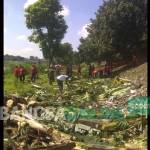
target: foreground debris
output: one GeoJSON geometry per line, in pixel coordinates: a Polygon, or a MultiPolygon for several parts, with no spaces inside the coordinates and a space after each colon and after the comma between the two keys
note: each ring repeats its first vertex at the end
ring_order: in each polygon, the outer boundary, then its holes
{"type": "Polygon", "coordinates": [[[28,95],[25,97],[14,95],[5,96],[5,104],[8,108],[8,112],[11,112],[16,105],[18,110],[14,111],[9,120],[4,121],[5,129],[4,133],[5,137],[4,141],[5,145],[5,149],[14,149],[18,148],[18,150],[23,149],[43,149],[68,150],[75,149],[73,150],[82,149],[119,149],[116,147],[127,149],[136,149],[137,147],[141,150],[146,149],[146,142],[147,116],[145,110],[137,113],[135,110],[129,111],[129,106],[133,105],[137,102],[136,98],[142,96],[146,96],[143,87],[127,79],[121,78],[112,79],[98,79],[86,82],[84,80],[78,81],[79,80],[72,81],[72,85],[70,89],[65,88],[65,92],[61,95],[51,93],[42,88],[38,85],[34,85],[35,91],[34,95],[28,95]],[[35,116],[31,115],[24,110],[37,107],[39,106],[45,109],[43,109],[38,112],[39,120],[35,116]],[[77,142],[81,142],[83,146],[78,146],[77,142]]]}

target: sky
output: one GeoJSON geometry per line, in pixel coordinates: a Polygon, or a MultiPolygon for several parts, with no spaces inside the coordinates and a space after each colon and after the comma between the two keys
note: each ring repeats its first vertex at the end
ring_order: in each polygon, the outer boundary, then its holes
{"type": "MultiPolygon", "coordinates": [[[[24,13],[24,9],[38,0],[4,0],[4,54],[8,54],[18,56],[16,55],[22,56],[28,58],[31,56],[36,56],[40,58],[43,58],[42,52],[40,50],[37,44],[28,41],[28,36],[30,36],[32,32],[32,30],[30,30],[26,27],[24,13]]],[[[80,43],[79,40],[81,37],[85,37],[89,34],[86,30],[87,25],[90,23],[90,19],[95,17],[95,13],[99,7],[101,4],[102,6],[102,0],[60,0],[60,4],[61,3],[63,7],[63,11],[60,13],[63,15],[67,25],[68,25],[67,33],[65,35],[63,41],[62,39],[62,43],[67,42],[71,43],[74,51],[75,51],[79,50],[77,49],[80,43]]]]}

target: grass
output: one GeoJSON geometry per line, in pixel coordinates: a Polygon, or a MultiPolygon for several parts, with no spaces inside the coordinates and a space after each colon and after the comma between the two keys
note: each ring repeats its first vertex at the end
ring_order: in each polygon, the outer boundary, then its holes
{"type": "MultiPolygon", "coordinates": [[[[8,62],[4,62],[6,69],[4,76],[4,95],[12,94],[16,93],[20,95],[26,95],[26,93],[31,93],[31,94],[35,92],[35,88],[32,85],[30,81],[30,74],[27,74],[25,83],[21,83],[21,82],[16,80],[13,75],[13,68],[17,65],[22,64],[28,71],[29,72],[31,64],[30,62],[23,62],[7,61],[8,62]]],[[[47,74],[45,71],[46,67],[46,64],[42,64],[42,63],[37,65],[39,72],[39,79],[34,83],[36,84],[47,90],[48,92],[53,93],[55,94],[58,90],[58,88],[56,82],[53,83],[53,85],[49,85],[48,81],[47,74]]],[[[118,75],[122,77],[126,77],[131,80],[134,80],[139,79],[142,77],[144,78],[144,82],[146,85],[147,81],[147,63],[144,64],[139,66],[138,67],[127,70],[120,73],[118,75]]],[[[83,64],[81,65],[82,69],[82,74],[83,78],[87,78],[88,72],[87,68],[85,64],[83,64]]],[[[76,73],[74,69],[74,73],[73,76],[76,76],[76,73]]],[[[85,82],[87,81],[86,79],[85,82]]]]}
{"type": "Polygon", "coordinates": [[[147,63],[143,63],[145,64],[139,65],[139,66],[135,68],[131,68],[125,71],[120,73],[119,75],[124,78],[127,78],[133,81],[137,81],[141,79],[142,77],[143,80],[139,82],[143,82],[142,83],[146,88],[147,86],[147,63]]]}
{"type": "MultiPolygon", "coordinates": [[[[35,88],[32,85],[30,81],[30,68],[32,64],[30,62],[26,62],[10,61],[6,61],[5,60],[4,65],[6,69],[4,75],[4,95],[7,95],[16,93],[23,96],[27,94],[27,93],[31,93],[31,94],[35,92],[35,88]],[[17,65],[19,66],[20,64],[24,66],[28,73],[26,76],[26,78],[25,83],[21,83],[20,81],[17,81],[13,75],[13,68],[17,65]]],[[[58,88],[56,82],[53,83],[53,85],[49,85],[48,81],[47,72],[44,70],[47,69],[47,65],[44,63],[40,63],[42,64],[36,64],[37,67],[39,71],[38,78],[34,84],[36,84],[40,86],[45,89],[51,93],[55,94],[58,90],[58,88]]],[[[87,77],[87,70],[84,63],[83,65],[82,63],[83,72],[83,76],[84,78],[87,77]]],[[[73,76],[77,76],[77,74],[75,70],[73,70],[73,76]]],[[[65,73],[65,69],[63,72],[65,73]]]]}
{"type": "MultiPolygon", "coordinates": [[[[31,82],[30,79],[30,72],[29,74],[31,63],[27,62],[23,62],[7,61],[8,62],[4,62],[6,69],[4,75],[4,95],[7,95],[17,93],[19,95],[24,96],[28,94],[28,93],[32,93],[31,94],[35,92],[36,88],[33,87],[31,82]],[[28,73],[26,76],[25,83],[20,82],[19,80],[17,81],[13,75],[13,69],[16,65],[20,65],[20,64],[24,66],[28,73]]],[[[46,64],[37,64],[38,72],[38,78],[34,84],[41,86],[44,89],[49,92],[54,94],[55,95],[58,91],[58,87],[56,82],[52,82],[54,83],[51,85],[49,84],[47,75],[47,71],[44,70],[48,68],[47,67],[46,64]]],[[[74,76],[76,75],[74,72],[74,76]]]]}
{"type": "MultiPolygon", "coordinates": [[[[29,74],[30,70],[31,64],[30,62],[20,62],[22,63],[15,61],[6,61],[8,62],[4,62],[6,69],[4,75],[4,95],[12,94],[16,93],[20,95],[25,95],[27,93],[33,93],[34,91],[34,89],[30,81],[30,72],[29,74]],[[16,79],[13,75],[13,69],[16,65],[20,65],[20,64],[24,66],[26,69],[28,73],[26,76],[26,78],[25,83],[23,83],[18,80],[16,80],[16,79]]],[[[39,78],[35,84],[41,85],[47,88],[48,90],[50,87],[48,83],[47,76],[45,72],[46,64],[38,64],[38,69],[40,73],[39,76],[39,78]]]]}
{"type": "MultiPolygon", "coordinates": [[[[102,87],[102,89],[101,90],[102,85],[108,86],[109,88],[110,89],[116,87],[117,87],[122,83],[118,82],[115,78],[113,78],[95,79],[90,81],[85,78],[87,75],[87,71],[86,66],[83,65],[83,78],[85,79],[80,80],[76,80],[75,82],[73,90],[72,89],[68,89],[68,91],[65,91],[69,98],[68,99],[66,94],[66,97],[64,93],[64,96],[65,102],[70,102],[70,99],[72,103],[65,104],[61,103],[63,107],[71,106],[79,108],[88,108],[88,106],[92,106],[93,108],[92,104],[94,104],[98,101],[92,101],[97,99],[100,103],[99,94],[105,93],[102,87]],[[95,97],[89,98],[91,100],[88,100],[84,98],[86,94],[85,93],[87,90],[89,94],[90,93],[88,97],[91,95],[97,95],[96,99],[95,97]]],[[[4,94],[7,95],[16,93],[22,96],[26,96],[28,92],[29,93],[31,94],[35,92],[37,89],[33,87],[30,81],[30,74],[27,75],[25,83],[20,82],[15,79],[12,73],[13,68],[17,62],[8,62],[4,65],[6,65],[7,69],[4,76],[4,94]]],[[[55,96],[57,94],[58,90],[57,83],[55,82],[54,81],[53,85],[49,85],[47,76],[46,72],[44,72],[46,64],[39,64],[38,67],[40,71],[39,71],[39,78],[35,83],[43,88],[51,94],[53,95],[52,97],[52,101],[50,100],[51,96],[47,99],[46,100],[50,101],[49,105],[51,106],[53,104],[57,103],[57,100],[55,96]],[[40,70],[40,66],[42,69],[40,70]]],[[[123,77],[127,77],[128,79],[135,80],[135,77],[139,78],[144,76],[145,78],[147,71],[147,64],[146,64],[141,65],[141,66],[124,71],[119,74],[119,76],[123,77]]],[[[81,141],[86,144],[83,145],[92,144],[110,145],[106,139],[106,143],[102,141],[100,141],[100,137],[94,136],[75,134],[77,133],[73,134],[77,139],[77,141],[81,141]]],[[[26,62],[21,64],[24,65],[26,69],[29,69],[30,65],[31,64],[26,62]]],[[[146,146],[145,142],[143,142],[143,146],[146,146]]],[[[120,132],[116,134],[120,135],[120,132]]],[[[97,109],[99,110],[99,106],[97,109]]],[[[143,137],[140,138],[143,139],[143,137]]],[[[75,72],[74,75],[75,77],[75,72]]]]}

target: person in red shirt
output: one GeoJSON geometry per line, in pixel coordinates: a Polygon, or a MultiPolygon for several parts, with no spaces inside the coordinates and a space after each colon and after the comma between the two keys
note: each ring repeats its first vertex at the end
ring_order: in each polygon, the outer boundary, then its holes
{"type": "Polygon", "coordinates": [[[18,66],[15,66],[14,71],[13,69],[13,73],[16,79],[18,80],[19,76],[19,70],[18,66]]]}
{"type": "Polygon", "coordinates": [[[96,78],[98,73],[98,70],[96,69],[94,69],[92,73],[93,78],[96,78]]]}
{"type": "Polygon", "coordinates": [[[31,68],[31,81],[34,82],[35,82],[37,74],[37,69],[35,65],[32,65],[31,68]]]}
{"type": "Polygon", "coordinates": [[[21,83],[22,82],[26,81],[25,80],[25,76],[26,72],[25,68],[21,65],[19,67],[19,74],[18,72],[21,83]]]}

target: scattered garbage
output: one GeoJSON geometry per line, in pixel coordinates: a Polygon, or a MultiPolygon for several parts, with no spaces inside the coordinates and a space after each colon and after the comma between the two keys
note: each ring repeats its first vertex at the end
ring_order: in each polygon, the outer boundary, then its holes
{"type": "Polygon", "coordinates": [[[133,106],[140,105],[147,105],[147,97],[142,97],[140,98],[138,90],[141,91],[140,95],[144,96],[145,89],[141,86],[137,86],[127,79],[118,78],[114,79],[98,79],[86,82],[84,80],[78,81],[72,81],[72,89],[66,89],[62,95],[51,93],[39,85],[32,85],[35,89],[34,94],[23,97],[16,95],[5,96],[5,105],[10,112],[16,105],[19,108],[11,115],[11,119],[4,121],[5,128],[4,129],[4,144],[6,148],[16,149],[44,149],[67,150],[76,149],[76,143],[80,141],[87,143],[90,143],[90,138],[92,145],[84,144],[81,149],[97,149],[101,148],[105,149],[114,148],[113,146],[121,145],[123,147],[130,147],[131,142],[127,145],[123,144],[136,137],[141,135],[146,128],[147,120],[147,114],[149,113],[146,108],[133,108],[133,106]],[[38,107],[42,108],[37,112],[39,119],[24,110],[38,107]]]}

